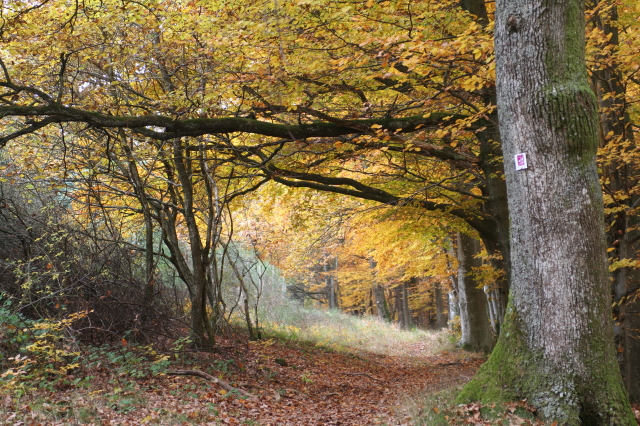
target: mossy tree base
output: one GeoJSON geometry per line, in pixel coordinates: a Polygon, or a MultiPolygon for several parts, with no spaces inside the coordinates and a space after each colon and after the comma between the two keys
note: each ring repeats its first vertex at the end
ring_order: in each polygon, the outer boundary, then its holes
{"type": "Polygon", "coordinates": [[[468,383],[457,397],[456,403],[480,402],[484,404],[498,404],[525,399],[537,409],[540,418],[550,421],[556,421],[561,425],[637,425],[620,379],[620,374],[615,363],[605,360],[613,357],[611,346],[602,342],[591,345],[591,350],[582,357],[575,357],[569,362],[562,362],[563,371],[555,371],[552,365],[557,363],[546,359],[541,350],[533,350],[524,339],[519,317],[510,303],[502,333],[490,358],[481,368],[472,381],[468,383]],[[572,365],[575,371],[568,371],[572,365]]]}

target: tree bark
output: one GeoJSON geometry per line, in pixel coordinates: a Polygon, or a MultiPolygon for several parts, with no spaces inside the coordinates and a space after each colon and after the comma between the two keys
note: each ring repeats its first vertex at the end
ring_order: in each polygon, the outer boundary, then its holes
{"type": "Polygon", "coordinates": [[[399,285],[394,288],[395,304],[395,312],[392,314],[397,314],[397,321],[401,329],[406,329],[405,317],[403,311],[403,300],[402,287],[403,286],[399,285]]]}
{"type": "MultiPolygon", "coordinates": [[[[612,203],[606,206],[616,211],[605,218],[608,226],[609,257],[612,262],[621,261],[634,262],[637,253],[638,215],[633,213],[640,200],[632,189],[638,175],[638,170],[634,163],[624,159],[624,153],[634,149],[634,136],[627,110],[628,103],[619,61],[616,56],[620,44],[617,7],[615,3],[608,3],[603,6],[590,22],[605,35],[599,47],[601,53],[596,54],[596,63],[592,72],[592,84],[598,99],[600,112],[600,145],[606,153],[601,163],[602,177],[607,192],[612,195],[612,203]]],[[[625,385],[631,401],[640,400],[640,348],[634,339],[637,335],[637,315],[628,315],[627,310],[636,310],[633,299],[627,297],[629,288],[638,283],[638,274],[634,272],[632,267],[622,266],[612,272],[612,288],[615,343],[618,349],[618,360],[625,385]]],[[[603,2],[595,0],[588,7],[599,7],[603,2]]]]}
{"type": "Polygon", "coordinates": [[[438,283],[434,289],[434,293],[436,308],[436,327],[439,331],[447,326],[447,315],[445,312],[445,306],[444,295],[440,283],[438,283]]]}
{"type": "Polygon", "coordinates": [[[455,331],[459,322],[459,317],[460,313],[457,292],[452,291],[448,293],[448,305],[449,309],[448,314],[448,327],[450,331],[455,331]]]}
{"type": "Polygon", "coordinates": [[[475,16],[482,25],[486,25],[489,21],[486,7],[485,0],[461,0],[461,4],[462,8],[466,10],[470,13],[475,16]]]}
{"type": "Polygon", "coordinates": [[[379,319],[383,320],[388,321],[390,316],[388,307],[384,291],[384,287],[379,284],[374,284],[373,289],[377,314],[379,319]]]}
{"type": "Polygon", "coordinates": [[[458,302],[460,310],[461,339],[460,343],[464,349],[477,352],[490,352],[494,345],[494,339],[491,331],[487,308],[487,298],[483,289],[470,273],[473,267],[481,267],[481,261],[475,257],[480,251],[480,241],[459,232],[457,238],[457,248],[459,268],[458,275],[458,302]]]}
{"type": "Polygon", "coordinates": [[[375,281],[377,263],[374,259],[369,259],[369,265],[373,275],[374,279],[372,286],[372,292],[378,318],[385,321],[389,321],[390,319],[389,309],[387,303],[385,295],[385,290],[383,286],[375,281]]]}
{"type": "MultiPolygon", "coordinates": [[[[637,402],[640,401],[640,300],[637,294],[629,298],[630,300],[625,303],[626,311],[624,340],[623,342],[625,367],[622,371],[625,384],[631,401],[637,402]]],[[[636,283],[640,282],[636,276],[636,283]]]]}
{"type": "Polygon", "coordinates": [[[214,339],[206,309],[206,302],[208,283],[207,275],[208,257],[208,251],[202,247],[202,240],[196,217],[194,194],[192,182],[192,160],[180,141],[176,140],[173,144],[174,161],[182,191],[184,207],[183,214],[188,233],[192,267],[193,289],[191,301],[191,337],[194,344],[198,347],[213,347],[214,339]]]}
{"type": "Polygon", "coordinates": [[[337,255],[333,261],[333,265],[330,264],[331,260],[325,260],[323,267],[325,275],[324,277],[326,286],[326,295],[328,302],[328,306],[330,310],[334,310],[339,308],[338,302],[337,281],[337,276],[338,260],[337,255]]]}
{"type": "Polygon", "coordinates": [[[448,323],[450,331],[459,331],[460,323],[460,310],[458,294],[458,281],[451,266],[450,259],[456,256],[454,250],[452,243],[450,241],[445,250],[447,254],[447,270],[449,274],[449,278],[451,283],[451,290],[448,294],[448,305],[449,309],[448,316],[448,323]]]}
{"type": "MultiPolygon", "coordinates": [[[[407,283],[403,282],[401,286],[402,290],[402,307],[403,307],[402,311],[404,318],[405,329],[410,329],[413,325],[412,317],[408,299],[409,295],[409,291],[407,287],[407,283]]],[[[412,280],[413,283],[416,280],[412,280]]]]}
{"type": "Polygon", "coordinates": [[[578,0],[551,2],[544,0],[497,0],[496,6],[495,42],[498,110],[505,162],[511,228],[511,295],[500,339],[490,358],[459,396],[459,400],[501,401],[525,398],[535,406],[543,419],[557,421],[563,425],[635,425],[616,361],[610,315],[608,272],[603,227],[603,200],[595,163],[595,155],[598,143],[596,100],[590,88],[585,66],[584,3],[578,0]],[[528,168],[516,171],[514,158],[517,153],[527,153],[528,168]]]}
{"type": "Polygon", "coordinates": [[[140,203],[141,208],[145,225],[145,282],[143,304],[144,304],[141,317],[141,324],[146,325],[153,309],[155,293],[156,293],[154,272],[155,270],[155,260],[153,235],[154,231],[152,211],[145,188],[145,184],[140,175],[138,169],[138,165],[126,135],[123,130],[120,130],[119,135],[122,148],[126,156],[128,168],[114,155],[112,158],[134,189],[137,198],[140,203]]]}

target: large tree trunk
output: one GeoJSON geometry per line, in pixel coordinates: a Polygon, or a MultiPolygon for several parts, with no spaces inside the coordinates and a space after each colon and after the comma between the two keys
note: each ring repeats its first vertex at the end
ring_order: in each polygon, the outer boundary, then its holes
{"type": "Polygon", "coordinates": [[[595,162],[595,154],[598,142],[596,100],[589,86],[584,59],[584,4],[577,0],[554,2],[543,0],[497,0],[495,40],[498,109],[505,162],[511,224],[511,296],[500,339],[490,358],[459,396],[460,400],[496,401],[527,397],[544,419],[554,420],[564,425],[634,425],[635,421],[625,394],[614,352],[608,292],[608,275],[603,228],[603,202],[595,162]],[[517,153],[527,153],[528,168],[516,171],[514,158],[517,153]]]}
{"type": "Polygon", "coordinates": [[[458,301],[460,312],[461,338],[461,344],[464,349],[479,352],[490,352],[494,344],[494,338],[491,331],[487,307],[487,298],[483,289],[470,273],[473,267],[481,267],[481,261],[475,257],[480,253],[480,241],[459,232],[457,236],[458,263],[459,267],[457,280],[458,284],[458,301]]]}

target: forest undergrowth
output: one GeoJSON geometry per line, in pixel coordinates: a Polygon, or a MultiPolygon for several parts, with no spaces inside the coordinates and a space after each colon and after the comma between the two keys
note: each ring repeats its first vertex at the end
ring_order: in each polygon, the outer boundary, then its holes
{"type": "MultiPolygon", "coordinates": [[[[308,311],[305,322],[295,326],[274,322],[267,324],[265,339],[249,342],[243,329],[234,328],[219,338],[216,350],[211,352],[191,350],[187,340],[173,341],[162,350],[152,345],[135,345],[123,340],[116,345],[95,347],[79,346],[67,347],[68,369],[61,369],[62,365],[45,365],[29,364],[22,375],[3,374],[0,416],[3,425],[225,425],[415,425],[458,424],[491,425],[534,424],[532,409],[522,402],[502,407],[484,407],[477,405],[451,405],[452,397],[458,388],[469,380],[484,360],[483,356],[455,349],[447,332],[404,331],[373,319],[348,317],[343,314],[308,311]],[[223,386],[205,378],[170,374],[183,370],[207,373],[210,379],[219,380],[223,386]]],[[[12,361],[23,363],[28,354],[12,361]]]]}

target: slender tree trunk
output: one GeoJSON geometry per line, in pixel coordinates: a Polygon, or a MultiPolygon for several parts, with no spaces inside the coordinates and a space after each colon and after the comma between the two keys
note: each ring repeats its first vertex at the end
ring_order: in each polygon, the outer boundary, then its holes
{"type": "MultiPolygon", "coordinates": [[[[402,290],[402,307],[403,307],[402,311],[404,318],[405,329],[410,329],[413,325],[411,313],[409,305],[409,292],[408,288],[407,283],[403,282],[401,286],[402,290]]],[[[416,281],[414,279],[412,282],[416,281]]]]}
{"type": "MultiPolygon", "coordinates": [[[[400,325],[401,329],[410,329],[413,324],[412,320],[411,313],[408,302],[408,294],[407,283],[402,283],[393,289],[395,301],[395,309],[397,313],[398,322],[400,325]]],[[[390,318],[393,315],[389,315],[390,318]]]]}
{"type": "Polygon", "coordinates": [[[383,320],[388,321],[390,317],[388,307],[385,296],[384,287],[378,284],[374,284],[373,291],[374,295],[377,314],[379,319],[383,320]]]}
{"type": "Polygon", "coordinates": [[[148,199],[145,183],[140,176],[137,163],[134,157],[133,152],[124,130],[120,130],[119,134],[122,146],[127,158],[128,167],[125,168],[123,164],[117,159],[116,162],[125,176],[127,176],[134,189],[137,198],[140,203],[145,225],[145,285],[143,293],[143,311],[141,317],[141,323],[146,324],[153,308],[154,298],[156,293],[154,272],[155,268],[155,257],[153,247],[153,234],[154,230],[152,214],[148,199]]]}
{"type": "Polygon", "coordinates": [[[191,179],[192,161],[188,154],[184,151],[180,141],[174,141],[174,159],[182,191],[184,206],[183,214],[187,227],[191,252],[193,280],[193,290],[191,304],[191,337],[195,345],[199,347],[210,347],[214,345],[214,338],[206,310],[208,253],[202,248],[202,240],[195,215],[194,196],[191,179]]]}
{"type": "Polygon", "coordinates": [[[452,244],[449,244],[447,249],[444,249],[448,255],[447,260],[447,268],[451,285],[451,290],[448,294],[448,324],[450,330],[455,331],[460,322],[460,310],[458,294],[458,282],[456,276],[455,276],[449,259],[456,257],[452,244]]]}
{"type": "Polygon", "coordinates": [[[339,293],[338,270],[338,256],[336,256],[333,269],[334,273],[332,277],[332,286],[331,299],[332,309],[339,309],[340,306],[339,301],[339,293]]]}
{"type": "Polygon", "coordinates": [[[250,341],[255,341],[260,339],[257,332],[257,314],[256,317],[256,326],[255,330],[250,314],[251,312],[249,300],[249,293],[242,273],[239,269],[237,263],[237,259],[233,259],[227,250],[225,254],[229,264],[239,284],[240,298],[243,302],[243,309],[250,341]]]}
{"type": "Polygon", "coordinates": [[[395,294],[394,293],[395,299],[395,312],[397,315],[397,319],[401,329],[406,329],[407,327],[405,321],[405,316],[403,310],[403,301],[402,286],[398,285],[393,289],[395,294]]]}
{"type": "Polygon", "coordinates": [[[499,341],[490,358],[459,396],[459,400],[501,401],[528,398],[543,419],[556,421],[563,425],[635,425],[616,361],[610,315],[608,268],[605,252],[602,193],[595,164],[595,155],[598,143],[596,100],[590,88],[585,66],[584,45],[584,3],[578,0],[553,1],[541,0],[497,0],[496,5],[495,45],[498,110],[505,162],[511,224],[511,297],[499,341]],[[516,170],[515,155],[526,152],[528,169],[516,170]]]}
{"type": "MultiPolygon", "coordinates": [[[[635,402],[640,401],[640,299],[637,294],[624,303],[626,308],[625,329],[623,345],[624,351],[624,358],[627,368],[623,369],[623,379],[627,387],[630,399],[635,402]]],[[[640,279],[638,271],[633,271],[631,274],[633,277],[632,281],[637,285],[640,283],[640,279]]]]}
{"type": "Polygon", "coordinates": [[[455,330],[456,324],[459,319],[460,313],[458,301],[457,292],[452,291],[448,293],[448,308],[449,306],[448,315],[448,326],[451,331],[455,330]]]}
{"type": "MultiPolygon", "coordinates": [[[[495,112],[487,116],[487,125],[485,129],[477,133],[479,145],[479,155],[481,159],[481,167],[487,183],[483,188],[483,195],[489,199],[483,205],[483,213],[492,219],[495,226],[488,230],[478,229],[479,234],[488,253],[492,256],[491,263],[494,268],[504,273],[496,283],[496,289],[490,300],[495,306],[494,312],[496,316],[494,323],[495,332],[499,334],[500,327],[503,321],[509,293],[510,266],[511,260],[509,233],[509,218],[506,183],[504,179],[504,173],[503,154],[500,139],[497,114],[495,112]]],[[[461,0],[461,7],[476,17],[478,23],[484,26],[489,24],[486,0],[461,0]]],[[[486,105],[496,105],[495,94],[487,90],[483,100],[486,105]]]]}
{"type": "Polygon", "coordinates": [[[493,332],[496,336],[500,334],[500,328],[504,317],[503,308],[501,301],[501,296],[498,290],[489,288],[485,285],[484,289],[487,299],[488,312],[489,314],[491,327],[493,332]]]}
{"type": "Polygon", "coordinates": [[[326,291],[329,309],[338,309],[337,284],[337,276],[338,259],[336,255],[332,266],[329,260],[325,261],[323,268],[324,268],[325,278],[326,291]]]}
{"type": "Polygon", "coordinates": [[[494,344],[494,338],[491,332],[487,308],[487,298],[484,291],[470,273],[472,267],[481,266],[481,261],[475,257],[480,251],[480,241],[459,232],[457,238],[459,271],[457,279],[458,283],[458,300],[460,311],[461,335],[461,346],[468,350],[480,352],[490,352],[494,344]]]}
{"type": "MultiPolygon", "coordinates": [[[[589,7],[599,7],[599,11],[591,21],[597,29],[604,34],[599,48],[603,53],[596,55],[596,65],[592,72],[592,84],[597,95],[600,109],[600,146],[607,152],[604,156],[601,167],[603,180],[607,190],[612,196],[612,202],[606,206],[616,211],[607,216],[610,248],[609,256],[612,262],[619,261],[634,262],[637,248],[635,242],[638,232],[638,215],[633,213],[640,199],[631,189],[638,177],[638,170],[635,164],[624,160],[624,152],[634,149],[634,136],[627,110],[626,90],[622,80],[619,62],[616,57],[620,42],[618,26],[617,4],[596,0],[590,3],[589,7]]],[[[626,388],[632,401],[640,399],[640,349],[631,336],[636,335],[638,327],[631,324],[635,319],[633,314],[629,315],[627,309],[633,311],[633,299],[628,297],[629,287],[634,287],[638,282],[632,267],[622,266],[613,271],[612,295],[613,299],[614,332],[618,355],[618,360],[626,388]]]]}
{"type": "Polygon", "coordinates": [[[374,282],[372,286],[372,291],[377,314],[379,319],[386,321],[390,321],[390,316],[388,307],[385,295],[385,291],[384,287],[375,281],[375,271],[377,264],[373,259],[369,259],[369,265],[371,270],[374,277],[374,282]]]}
{"type": "Polygon", "coordinates": [[[440,283],[438,283],[434,289],[434,293],[436,305],[436,328],[439,330],[445,328],[447,325],[447,314],[445,311],[445,305],[444,294],[440,283]]]}

